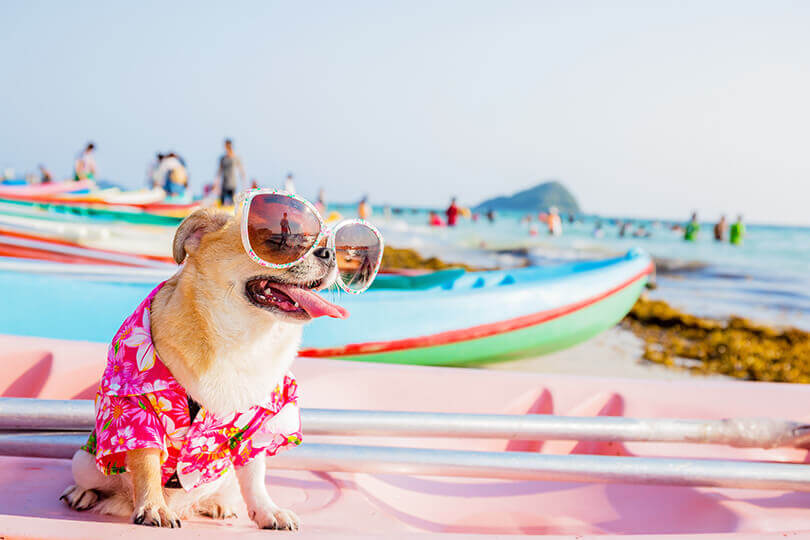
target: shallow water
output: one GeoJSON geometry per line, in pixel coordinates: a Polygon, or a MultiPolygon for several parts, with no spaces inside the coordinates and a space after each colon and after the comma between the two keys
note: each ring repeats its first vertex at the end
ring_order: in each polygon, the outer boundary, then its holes
{"type": "MultiPolygon", "coordinates": [[[[744,244],[739,246],[715,242],[712,236],[712,224],[702,224],[698,242],[684,242],[681,233],[671,231],[668,224],[635,220],[630,233],[642,224],[652,235],[646,238],[619,237],[619,227],[605,219],[587,218],[576,223],[564,223],[562,237],[550,237],[542,224],[534,221],[535,234],[530,233],[530,225],[520,222],[520,214],[501,214],[493,224],[481,217],[478,222],[463,219],[456,228],[435,228],[427,226],[427,212],[393,214],[388,217],[378,210],[371,220],[381,228],[389,245],[415,248],[425,255],[481,266],[512,266],[524,264],[550,264],[564,260],[601,258],[639,247],[652,254],[659,262],[658,289],[650,293],[653,297],[666,299],[679,307],[701,315],[720,317],[735,314],[761,321],[810,329],[810,228],[760,225],[746,225],[747,233],[744,244]],[[601,237],[593,236],[597,221],[602,223],[601,237]]],[[[353,208],[338,208],[348,217],[352,217],[353,208]]]]}

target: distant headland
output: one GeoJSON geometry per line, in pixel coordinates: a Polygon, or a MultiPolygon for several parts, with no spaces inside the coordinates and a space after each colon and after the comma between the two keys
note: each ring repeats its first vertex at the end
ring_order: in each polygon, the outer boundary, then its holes
{"type": "Polygon", "coordinates": [[[559,181],[546,181],[528,189],[516,193],[510,196],[500,196],[486,200],[475,207],[475,211],[500,210],[535,212],[545,212],[552,206],[557,207],[560,212],[577,214],[581,212],[577,200],[559,181]]]}

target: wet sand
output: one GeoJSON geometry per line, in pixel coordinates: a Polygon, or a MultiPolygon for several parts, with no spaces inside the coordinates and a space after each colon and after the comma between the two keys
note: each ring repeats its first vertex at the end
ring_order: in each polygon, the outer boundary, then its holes
{"type": "Polygon", "coordinates": [[[614,327],[585,342],[565,350],[541,356],[505,362],[489,364],[481,366],[488,369],[542,373],[667,380],[702,379],[729,379],[718,375],[695,375],[686,370],[675,369],[647,361],[642,358],[644,347],[643,341],[630,332],[619,327],[614,327]]]}

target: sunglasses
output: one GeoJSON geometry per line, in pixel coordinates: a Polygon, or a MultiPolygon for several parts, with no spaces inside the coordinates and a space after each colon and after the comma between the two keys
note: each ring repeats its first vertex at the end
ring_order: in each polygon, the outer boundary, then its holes
{"type": "Polygon", "coordinates": [[[249,257],[259,265],[275,269],[289,268],[299,263],[316,250],[324,247],[334,252],[338,271],[337,284],[346,292],[357,294],[367,290],[375,279],[381,263],[384,245],[382,235],[373,225],[361,219],[345,220],[330,228],[314,205],[300,196],[280,190],[266,189],[254,189],[238,194],[235,207],[241,212],[241,230],[243,246],[249,257]]]}

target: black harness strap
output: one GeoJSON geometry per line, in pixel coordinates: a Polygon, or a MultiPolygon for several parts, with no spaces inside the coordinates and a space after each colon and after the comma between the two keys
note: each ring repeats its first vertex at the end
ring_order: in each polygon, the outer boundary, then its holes
{"type": "MultiPolygon", "coordinates": [[[[187,399],[189,414],[189,424],[193,422],[200,410],[201,405],[197,402],[189,395],[187,395],[187,399]]],[[[164,487],[169,488],[178,489],[182,487],[179,481],[176,470],[171,477],[167,481],[164,485],[164,487]]]]}

